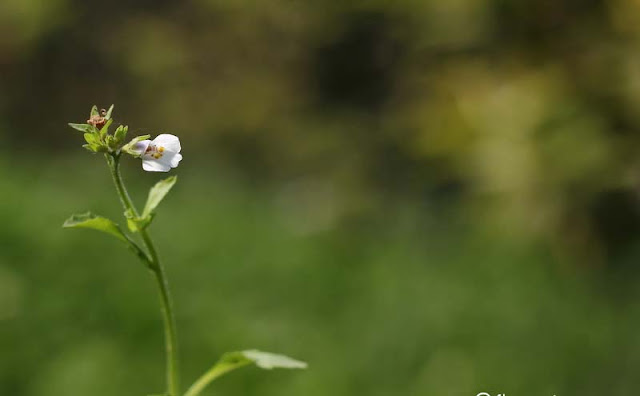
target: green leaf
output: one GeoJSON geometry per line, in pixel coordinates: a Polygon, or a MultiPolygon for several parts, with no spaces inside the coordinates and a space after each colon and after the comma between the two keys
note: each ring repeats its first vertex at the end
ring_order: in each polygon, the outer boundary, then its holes
{"type": "Polygon", "coordinates": [[[112,235],[124,242],[128,243],[128,240],[117,225],[109,219],[95,215],[90,212],[82,214],[75,214],[65,221],[63,225],[64,228],[86,228],[98,230],[112,235]]]}
{"type": "Polygon", "coordinates": [[[247,350],[240,353],[247,359],[248,359],[254,363],[260,368],[269,370],[275,368],[300,369],[307,368],[307,363],[293,359],[284,355],[270,353],[257,350],[247,350]]]}
{"type": "Polygon", "coordinates": [[[283,355],[276,354],[254,350],[233,352],[224,354],[220,360],[210,369],[201,376],[189,389],[183,396],[196,396],[209,384],[216,379],[225,374],[236,369],[243,367],[252,363],[261,368],[270,370],[274,368],[303,369],[308,368],[305,362],[299,361],[283,355]]]}
{"type": "Polygon", "coordinates": [[[107,111],[106,115],[105,116],[106,119],[109,120],[112,118],[112,112],[114,108],[114,104],[112,104],[107,111]]]}
{"type": "Polygon", "coordinates": [[[108,131],[109,128],[113,121],[114,120],[108,119],[105,124],[100,130],[100,136],[103,137],[107,135],[108,131]]]}
{"type": "Polygon", "coordinates": [[[68,125],[77,130],[82,132],[89,133],[96,133],[98,132],[97,128],[92,125],[88,124],[87,124],[68,123],[68,125]]]}
{"type": "Polygon", "coordinates": [[[154,186],[151,189],[141,217],[144,218],[149,217],[152,215],[156,208],[168,193],[177,181],[177,176],[172,176],[168,178],[159,182],[154,186]]]}
{"type": "Polygon", "coordinates": [[[108,150],[107,149],[104,145],[98,144],[86,144],[81,147],[83,147],[88,150],[94,153],[102,152],[106,152],[108,150]]]}
{"type": "Polygon", "coordinates": [[[118,145],[122,143],[125,139],[128,131],[128,126],[125,126],[121,125],[119,126],[118,126],[114,133],[114,137],[116,142],[118,145]]]}
{"type": "Polygon", "coordinates": [[[96,145],[100,144],[100,140],[95,134],[91,133],[85,133],[84,136],[86,142],[91,145],[96,144],[96,145]]]}
{"type": "Polygon", "coordinates": [[[92,125],[86,124],[68,123],[69,126],[79,131],[84,132],[91,132],[92,125]]]}
{"type": "Polygon", "coordinates": [[[118,143],[117,142],[114,136],[110,135],[107,135],[106,138],[106,143],[109,148],[110,149],[115,151],[117,148],[118,143]]]}
{"type": "Polygon", "coordinates": [[[93,117],[94,116],[100,116],[99,111],[96,105],[92,106],[89,118],[93,117]]]}

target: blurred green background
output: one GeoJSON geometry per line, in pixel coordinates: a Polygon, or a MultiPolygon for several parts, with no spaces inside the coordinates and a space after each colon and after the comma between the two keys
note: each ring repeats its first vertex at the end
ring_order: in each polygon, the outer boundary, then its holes
{"type": "MultiPolygon", "coordinates": [[[[123,221],[104,160],[81,149],[82,137],[65,123],[86,121],[90,105],[115,105],[115,119],[137,134],[173,133],[181,136],[184,160],[175,172],[181,179],[162,207],[152,229],[168,269],[176,305],[184,386],[191,382],[224,351],[251,348],[284,353],[310,362],[310,369],[302,372],[245,370],[222,379],[204,395],[317,396],[474,395],[482,391],[512,395],[632,395],[640,389],[640,15],[638,0],[413,0],[385,1],[197,0],[187,1],[1,0],[0,5],[0,396],[141,395],[162,391],[164,363],[161,323],[154,281],[133,256],[112,239],[89,231],[63,230],[60,226],[71,213],[89,210],[123,221]]],[[[160,175],[143,173],[137,160],[128,160],[123,171],[138,205],[160,175]]]]}

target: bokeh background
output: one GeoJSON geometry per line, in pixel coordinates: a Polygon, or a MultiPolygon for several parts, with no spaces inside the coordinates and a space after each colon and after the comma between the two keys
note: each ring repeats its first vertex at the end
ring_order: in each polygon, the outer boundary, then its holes
{"type": "MultiPolygon", "coordinates": [[[[152,230],[168,268],[177,310],[184,386],[226,351],[249,348],[286,353],[311,363],[305,372],[245,370],[223,378],[203,395],[316,396],[474,395],[482,391],[515,395],[632,395],[640,388],[640,43],[640,2],[633,0],[407,0],[389,1],[193,0],[187,1],[1,0],[0,5],[0,394],[9,396],[144,395],[163,391],[163,342],[157,296],[152,278],[117,241],[89,231],[63,230],[60,225],[71,213],[90,210],[121,221],[121,211],[102,157],[83,151],[81,135],[65,124],[85,121],[91,104],[106,107],[115,102],[115,118],[136,134],[174,133],[182,137],[184,160],[177,170],[179,184],[163,204],[152,230]]],[[[126,161],[124,174],[139,205],[159,175],[143,173],[137,160],[126,161]]]]}

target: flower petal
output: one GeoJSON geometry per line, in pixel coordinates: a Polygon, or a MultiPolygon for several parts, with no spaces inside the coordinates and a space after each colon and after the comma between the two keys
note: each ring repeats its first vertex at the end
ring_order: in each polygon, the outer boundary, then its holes
{"type": "Polygon", "coordinates": [[[176,168],[179,164],[183,157],[181,154],[177,153],[171,158],[170,159],[170,165],[172,168],[176,168]]]}
{"type": "Polygon", "coordinates": [[[181,151],[181,147],[179,139],[177,136],[169,134],[160,134],[153,140],[153,144],[159,147],[164,147],[165,150],[170,151],[177,153],[181,151]]]}
{"type": "Polygon", "coordinates": [[[143,168],[145,171],[154,172],[168,172],[171,168],[170,164],[166,163],[165,161],[161,161],[154,159],[148,159],[144,158],[142,162],[143,168]]]}

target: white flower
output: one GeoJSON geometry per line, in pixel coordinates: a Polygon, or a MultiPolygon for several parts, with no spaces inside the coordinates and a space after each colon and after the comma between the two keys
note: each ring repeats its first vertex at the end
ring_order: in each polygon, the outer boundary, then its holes
{"type": "Polygon", "coordinates": [[[135,144],[132,151],[136,152],[142,157],[143,163],[143,170],[151,172],[167,172],[172,168],[176,168],[183,157],[179,153],[181,149],[180,141],[178,137],[170,134],[160,134],[153,141],[149,140],[143,140],[135,144]]]}

